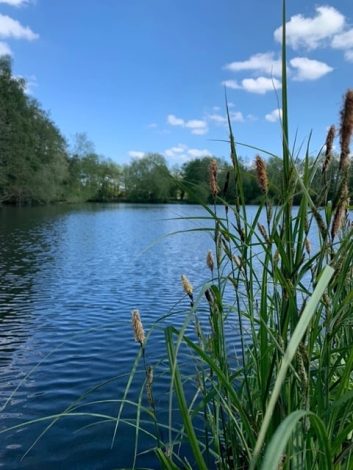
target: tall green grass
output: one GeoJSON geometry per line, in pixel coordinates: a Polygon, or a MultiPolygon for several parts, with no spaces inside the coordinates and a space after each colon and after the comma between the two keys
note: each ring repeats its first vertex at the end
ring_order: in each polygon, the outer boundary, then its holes
{"type": "MultiPolygon", "coordinates": [[[[244,202],[243,182],[235,138],[228,113],[230,154],[236,182],[236,197],[233,205],[226,204],[217,186],[215,166],[211,170],[211,188],[215,201],[213,208],[205,206],[206,215],[214,226],[213,232],[215,259],[213,263],[208,259],[213,278],[196,293],[189,286],[185,289],[191,300],[190,308],[182,328],[166,327],[165,334],[170,383],[168,423],[158,421],[156,405],[150,409],[153,423],[164,428],[156,440],[155,453],[163,468],[238,469],[353,469],[353,463],[353,238],[352,228],[347,217],[348,202],[347,185],[349,158],[349,142],[353,126],[353,92],[347,92],[341,116],[341,158],[336,197],[331,201],[327,200],[328,184],[326,173],[332,148],[326,147],[326,161],[322,167],[321,153],[313,163],[307,150],[299,171],[289,145],[286,64],[286,15],[283,1],[282,71],[282,118],[283,166],[280,204],[274,205],[269,196],[265,163],[258,157],[259,183],[263,190],[263,198],[255,217],[250,218],[244,202]],[[240,355],[234,353],[229,334],[229,325],[235,327],[240,337],[240,355]],[[181,362],[186,350],[196,368],[192,378],[181,362]],[[200,320],[200,309],[205,296],[209,310],[207,322],[200,320]],[[322,183],[320,195],[312,184],[320,171],[322,183]],[[311,249],[310,236],[315,236],[315,250],[311,249]],[[197,335],[191,335],[189,327],[194,324],[197,335]],[[293,208],[294,197],[300,200],[300,206],[293,208]],[[259,223],[265,213],[266,224],[259,223]]],[[[141,348],[148,350],[148,341],[141,348]]]]}

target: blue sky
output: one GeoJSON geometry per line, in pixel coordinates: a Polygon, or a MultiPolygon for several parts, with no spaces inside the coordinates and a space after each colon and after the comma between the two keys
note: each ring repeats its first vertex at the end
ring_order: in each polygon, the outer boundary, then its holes
{"type": "MultiPolygon", "coordinates": [[[[76,0],[0,0],[0,54],[11,53],[14,63],[14,74],[27,78],[29,92],[40,102],[69,141],[77,132],[85,132],[94,143],[97,152],[120,163],[128,162],[146,152],[157,152],[163,154],[171,166],[205,154],[228,157],[228,145],[218,140],[226,139],[224,91],[226,86],[236,140],[277,153],[281,152],[280,113],[275,89],[280,87],[279,55],[280,51],[281,0],[76,0]]],[[[313,131],[311,149],[314,154],[323,144],[328,125],[339,124],[339,111],[345,91],[353,85],[353,0],[288,0],[287,11],[290,127],[292,143],[297,132],[297,149],[313,131]]],[[[255,155],[255,150],[239,146],[239,154],[251,161],[255,155]]]]}

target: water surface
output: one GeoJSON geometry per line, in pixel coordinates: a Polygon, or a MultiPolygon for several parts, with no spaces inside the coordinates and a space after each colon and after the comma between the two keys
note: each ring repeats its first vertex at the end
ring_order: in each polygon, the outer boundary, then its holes
{"type": "MultiPolygon", "coordinates": [[[[117,400],[121,398],[131,366],[138,350],[131,331],[131,308],[140,309],[146,331],[162,316],[173,312],[173,317],[165,321],[181,325],[189,305],[180,287],[180,274],[186,274],[196,287],[210,277],[204,264],[207,251],[213,247],[211,235],[203,232],[168,234],[194,228],[212,226],[211,222],[180,219],[205,214],[203,210],[195,206],[161,205],[96,205],[62,206],[39,208],[2,208],[0,212],[0,429],[34,419],[63,412],[71,405],[81,399],[82,406],[77,412],[92,412],[116,416],[119,404],[112,401],[92,405],[92,401],[117,400]],[[87,391],[98,384],[102,385],[83,398],[87,391]]],[[[86,416],[77,416],[42,422],[2,434],[0,441],[0,466],[6,469],[102,469],[127,467],[132,465],[134,430],[126,423],[111,450],[114,423],[86,416]],[[26,452],[51,422],[50,428],[25,457],[26,452]]],[[[163,330],[158,328],[153,332],[146,359],[153,364],[165,356],[163,330]]],[[[162,377],[156,384],[155,394],[162,408],[167,399],[167,379],[162,377]]],[[[143,382],[143,375],[139,374],[132,388],[130,398],[136,399],[143,382]]],[[[154,457],[146,454],[138,462],[144,466],[155,466],[154,457]]],[[[142,447],[153,445],[146,436],[142,447]]],[[[125,417],[133,417],[134,409],[130,408],[125,417]]]]}

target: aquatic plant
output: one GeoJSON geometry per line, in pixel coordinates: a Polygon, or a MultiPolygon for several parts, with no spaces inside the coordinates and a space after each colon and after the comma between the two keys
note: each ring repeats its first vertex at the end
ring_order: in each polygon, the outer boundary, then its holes
{"type": "Polygon", "coordinates": [[[165,331],[170,383],[168,420],[154,423],[165,432],[160,434],[153,449],[163,468],[276,469],[301,468],[351,469],[353,465],[353,333],[352,328],[353,272],[353,240],[352,226],[348,219],[349,197],[348,189],[349,147],[353,129],[353,90],[346,93],[341,114],[340,139],[341,153],[337,189],[334,199],[328,200],[328,174],[336,128],[330,127],[326,140],[325,153],[320,152],[313,162],[309,157],[309,145],[299,169],[289,145],[286,67],[286,36],[285,5],[283,1],[282,73],[282,119],[283,165],[280,203],[275,205],[269,194],[271,180],[267,174],[265,160],[258,154],[255,161],[258,183],[263,195],[255,217],[250,219],[245,205],[243,183],[236,142],[228,113],[230,154],[236,186],[235,204],[229,204],[223,199],[217,183],[217,166],[213,160],[210,165],[210,190],[215,202],[214,207],[204,206],[208,219],[213,225],[215,258],[208,252],[206,262],[213,278],[195,292],[186,277],[182,275],[182,286],[192,302],[182,327],[168,326],[165,331]],[[205,298],[209,314],[200,320],[205,298]],[[239,347],[234,346],[234,329],[239,338],[239,347]],[[189,358],[188,367],[183,362],[186,350],[189,358]],[[321,183],[318,195],[315,184],[318,177],[321,183]],[[293,207],[294,196],[299,202],[298,207],[293,207]],[[190,376],[190,362],[195,366],[190,376]],[[316,238],[313,247],[309,236],[316,238]]]}

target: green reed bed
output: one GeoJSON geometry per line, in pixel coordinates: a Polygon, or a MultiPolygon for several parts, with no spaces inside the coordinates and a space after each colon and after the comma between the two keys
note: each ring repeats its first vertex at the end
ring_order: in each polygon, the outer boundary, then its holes
{"type": "MultiPolygon", "coordinates": [[[[217,162],[212,162],[210,169],[210,187],[215,203],[213,208],[205,207],[206,214],[213,223],[214,255],[205,253],[205,262],[212,275],[212,280],[195,292],[186,276],[182,275],[182,285],[190,300],[190,308],[182,328],[166,327],[165,334],[170,383],[168,424],[158,420],[158,408],[152,397],[151,365],[146,366],[147,407],[156,430],[154,450],[163,468],[276,469],[353,469],[353,229],[348,219],[349,197],[348,192],[349,146],[353,128],[353,90],[345,94],[339,133],[341,153],[335,198],[328,200],[329,173],[335,129],[331,127],[326,140],[324,160],[320,154],[313,163],[307,150],[299,170],[289,148],[286,70],[285,11],[283,7],[282,86],[282,107],[283,167],[280,203],[275,205],[269,196],[270,182],[267,175],[265,162],[259,154],[256,158],[257,180],[264,194],[254,220],[249,220],[244,200],[243,184],[233,130],[229,119],[230,156],[236,182],[236,199],[230,206],[221,198],[225,188],[217,188],[217,162]],[[235,354],[227,339],[227,325],[234,325],[241,339],[240,355],[235,354]],[[195,367],[195,376],[184,375],[180,352],[187,349],[195,367]],[[208,307],[208,325],[200,321],[199,309],[205,297],[208,307]],[[319,174],[321,180],[320,193],[313,184],[319,174]],[[316,237],[316,248],[312,250],[311,233],[316,237]],[[196,335],[189,334],[191,324],[195,327],[196,335]],[[293,209],[294,196],[300,205],[293,209]],[[266,224],[259,223],[265,212],[266,224]]],[[[142,358],[148,351],[148,341],[140,341],[142,358]]],[[[136,422],[137,436],[142,426],[139,413],[136,422]]]]}

